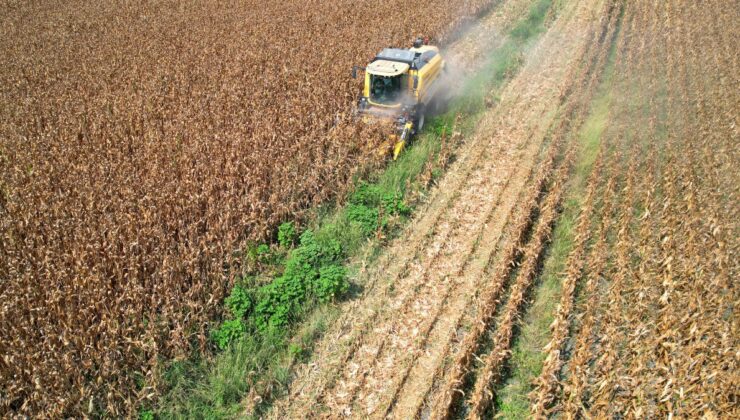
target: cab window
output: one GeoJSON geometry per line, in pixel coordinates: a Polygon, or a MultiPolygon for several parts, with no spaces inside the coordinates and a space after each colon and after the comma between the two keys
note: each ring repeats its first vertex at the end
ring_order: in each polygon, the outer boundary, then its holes
{"type": "Polygon", "coordinates": [[[388,76],[371,75],[370,86],[370,98],[372,102],[384,105],[394,105],[400,102],[404,90],[406,78],[405,75],[401,75],[388,77],[388,76]]]}

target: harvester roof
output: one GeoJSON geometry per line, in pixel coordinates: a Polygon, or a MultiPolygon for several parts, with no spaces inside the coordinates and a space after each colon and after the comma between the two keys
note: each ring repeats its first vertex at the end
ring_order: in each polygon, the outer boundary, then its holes
{"type": "Polygon", "coordinates": [[[385,60],[398,62],[405,63],[410,65],[414,61],[415,56],[414,52],[407,49],[389,48],[385,48],[376,56],[376,60],[385,60]]]}
{"type": "MultiPolygon", "coordinates": [[[[375,57],[375,61],[369,65],[367,69],[372,73],[377,74],[382,71],[388,72],[388,70],[375,69],[374,67],[387,67],[391,66],[387,62],[407,64],[409,68],[416,70],[420,69],[426,65],[431,58],[439,52],[438,48],[434,46],[424,45],[417,48],[406,49],[390,48],[385,48],[375,57]],[[372,65],[376,63],[383,63],[376,66],[372,65]]],[[[409,69],[405,69],[402,71],[397,71],[392,75],[397,75],[409,69]]]]}
{"type": "Polygon", "coordinates": [[[400,62],[380,59],[372,62],[368,65],[366,70],[371,74],[390,77],[399,75],[407,72],[410,68],[409,64],[404,63],[400,62]]]}

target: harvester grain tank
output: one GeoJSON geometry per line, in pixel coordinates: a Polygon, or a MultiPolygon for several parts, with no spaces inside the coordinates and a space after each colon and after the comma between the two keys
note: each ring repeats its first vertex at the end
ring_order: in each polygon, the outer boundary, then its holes
{"type": "Polygon", "coordinates": [[[352,74],[356,79],[358,69],[365,70],[364,87],[356,109],[359,114],[367,122],[378,119],[395,121],[397,131],[394,136],[393,159],[395,160],[412,137],[423,128],[426,114],[437,106],[442,74],[445,68],[445,63],[440,54],[439,47],[428,45],[421,39],[417,39],[411,49],[385,48],[365,68],[353,67],[352,74]]]}

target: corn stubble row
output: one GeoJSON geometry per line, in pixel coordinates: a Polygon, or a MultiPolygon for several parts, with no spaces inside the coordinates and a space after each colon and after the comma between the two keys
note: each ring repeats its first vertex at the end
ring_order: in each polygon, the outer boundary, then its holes
{"type": "Polygon", "coordinates": [[[533,177],[533,182],[526,192],[522,194],[524,198],[515,215],[508,233],[509,239],[508,245],[503,252],[503,256],[495,266],[491,268],[491,276],[493,280],[481,293],[480,301],[482,308],[470,331],[466,334],[454,363],[439,393],[442,396],[433,402],[431,418],[448,418],[453,414],[451,410],[463,395],[461,389],[466,376],[470,373],[470,368],[477,351],[481,337],[486,333],[487,327],[495,315],[497,303],[506,285],[509,276],[514,267],[514,261],[521,255],[527,233],[534,222],[534,215],[538,207],[538,199],[553,173],[554,160],[558,148],[553,146],[533,177]]]}
{"type": "Polygon", "coordinates": [[[217,315],[219,304],[240,261],[236,252],[249,240],[264,239],[278,222],[292,218],[307,206],[338,194],[356,171],[377,161],[375,154],[385,129],[355,124],[349,108],[360,86],[348,77],[350,65],[363,64],[384,46],[405,46],[418,34],[448,37],[461,17],[476,13],[489,2],[455,0],[370,3],[309,1],[171,4],[10,3],[0,18],[0,46],[3,52],[0,80],[0,364],[0,413],[63,415],[127,413],[157,391],[158,361],[186,355],[193,346],[206,348],[208,321],[217,315]]]}
{"type": "MultiPolygon", "coordinates": [[[[566,418],[597,417],[656,418],[737,418],[740,414],[738,407],[738,323],[735,311],[740,295],[735,281],[738,275],[738,186],[737,113],[738,60],[733,45],[738,34],[731,22],[738,18],[736,10],[719,1],[697,4],[689,1],[657,3],[644,1],[625,3],[624,32],[617,44],[616,87],[630,98],[614,97],[609,126],[603,140],[612,150],[605,159],[608,182],[596,208],[584,207],[597,227],[597,240],[587,247],[584,274],[574,276],[584,282],[581,303],[572,303],[573,293],[565,293],[554,327],[547,361],[533,393],[532,414],[538,417],[555,414],[566,418]],[[563,333],[573,333],[574,350],[567,350],[563,333]]],[[[572,269],[584,252],[578,240],[569,264],[567,290],[572,289],[572,269]]]]}
{"type": "Polygon", "coordinates": [[[605,59],[603,42],[610,40],[619,11],[612,3],[605,3],[602,13],[609,18],[590,28],[586,40],[575,55],[589,66],[571,68],[565,76],[566,83],[560,98],[561,116],[551,128],[551,142],[547,156],[541,164],[530,188],[522,197],[523,207],[512,222],[510,241],[497,266],[492,269],[492,280],[481,293],[481,308],[471,330],[466,335],[438,400],[433,403],[431,418],[449,418],[455,416],[461,404],[466,408],[467,418],[485,418],[495,398],[495,390],[505,376],[505,366],[510,356],[514,331],[527,300],[561,203],[563,190],[576,150],[575,142],[569,141],[568,133],[582,124],[586,109],[594,93],[605,59]],[[495,328],[490,332],[492,343],[490,350],[481,347],[481,340],[494,324],[495,328]],[[497,307],[504,300],[499,318],[495,320],[497,307]],[[562,153],[561,161],[556,169],[556,156],[562,153]],[[464,382],[475,379],[469,390],[464,382]],[[474,358],[483,365],[479,368],[474,367],[474,358]],[[487,353],[478,358],[477,353],[482,350],[487,353]],[[509,280],[516,267],[516,274],[509,280]],[[502,296],[508,290],[508,296],[502,296]]]}

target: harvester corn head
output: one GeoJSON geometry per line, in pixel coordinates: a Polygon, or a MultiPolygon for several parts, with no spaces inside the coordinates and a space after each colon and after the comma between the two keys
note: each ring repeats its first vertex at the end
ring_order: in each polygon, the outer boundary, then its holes
{"type": "Polygon", "coordinates": [[[411,49],[384,48],[365,68],[353,67],[352,76],[356,79],[358,70],[365,70],[364,87],[357,106],[357,114],[367,122],[377,120],[394,121],[397,130],[393,136],[393,159],[395,160],[413,136],[423,128],[425,116],[436,108],[439,102],[437,97],[442,84],[441,80],[445,65],[438,48],[427,44],[425,40],[417,39],[411,49]]]}

